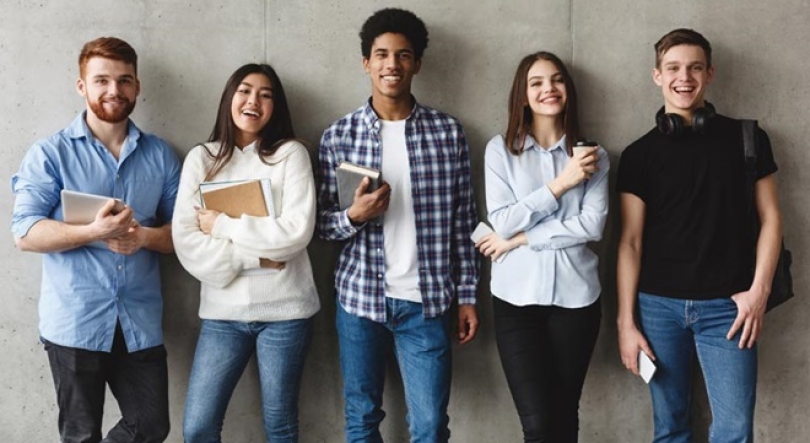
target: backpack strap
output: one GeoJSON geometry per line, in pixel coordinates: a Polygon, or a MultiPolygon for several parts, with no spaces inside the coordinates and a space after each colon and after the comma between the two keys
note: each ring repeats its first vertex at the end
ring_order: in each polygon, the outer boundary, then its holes
{"type": "Polygon", "coordinates": [[[756,135],[757,121],[753,120],[741,119],[746,172],[746,190],[748,198],[748,209],[750,216],[757,220],[756,214],[754,188],[756,180],[756,135]]]}

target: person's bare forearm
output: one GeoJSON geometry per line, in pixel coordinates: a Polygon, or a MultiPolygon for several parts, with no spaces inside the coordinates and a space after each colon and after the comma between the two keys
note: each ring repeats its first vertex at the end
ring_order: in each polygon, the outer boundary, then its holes
{"type": "Polygon", "coordinates": [[[171,232],[171,223],[168,223],[162,226],[153,228],[142,227],[145,237],[143,247],[148,250],[160,253],[168,254],[174,251],[171,232]]]}
{"type": "Polygon", "coordinates": [[[619,329],[630,326],[635,326],[635,310],[637,299],[637,291],[640,272],[641,253],[639,245],[634,245],[628,242],[620,242],[618,252],[617,277],[618,305],[617,325],[619,329]]]}
{"type": "Polygon", "coordinates": [[[100,237],[93,229],[91,225],[70,225],[59,221],[48,219],[44,219],[35,223],[24,237],[19,238],[15,238],[16,246],[22,251],[42,253],[49,253],[60,252],[80,247],[92,242],[100,239],[100,237]]]}

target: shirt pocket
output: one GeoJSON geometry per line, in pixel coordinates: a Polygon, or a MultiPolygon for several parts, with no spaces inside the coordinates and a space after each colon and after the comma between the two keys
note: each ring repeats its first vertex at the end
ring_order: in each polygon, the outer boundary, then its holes
{"type": "Polygon", "coordinates": [[[144,226],[154,226],[157,214],[158,206],[162,198],[163,184],[163,176],[139,176],[131,181],[127,188],[127,193],[126,202],[134,211],[136,220],[144,226]]]}

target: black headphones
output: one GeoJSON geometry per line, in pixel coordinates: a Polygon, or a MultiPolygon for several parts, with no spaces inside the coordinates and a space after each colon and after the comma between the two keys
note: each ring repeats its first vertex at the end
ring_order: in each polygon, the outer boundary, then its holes
{"type": "Polygon", "coordinates": [[[656,114],[656,123],[659,131],[665,135],[675,137],[682,135],[688,131],[695,133],[702,133],[708,124],[708,122],[716,113],[713,105],[706,100],[704,107],[694,109],[690,128],[685,125],[683,117],[678,114],[672,113],[665,113],[665,108],[662,106],[656,114]]]}

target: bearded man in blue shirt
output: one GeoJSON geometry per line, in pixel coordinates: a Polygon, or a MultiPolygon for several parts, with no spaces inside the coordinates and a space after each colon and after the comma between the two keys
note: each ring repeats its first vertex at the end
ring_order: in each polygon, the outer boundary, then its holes
{"type": "Polygon", "coordinates": [[[76,83],[78,93],[86,99],[86,109],[66,128],[32,145],[18,172],[12,178],[12,187],[16,197],[11,227],[19,250],[43,253],[43,276],[40,301],[40,336],[48,355],[59,407],[59,432],[63,443],[95,443],[102,440],[101,426],[106,385],[117,399],[122,417],[102,441],[111,443],[137,442],[148,443],[164,441],[169,431],[167,363],[162,334],[162,302],[158,254],[172,252],[171,223],[181,165],[167,142],[139,130],[129,118],[141,88],[137,76],[137,54],[129,44],[117,38],[104,37],[85,43],[79,58],[80,77],[76,83]],[[66,224],[60,194],[63,189],[111,197],[92,222],[84,225],[66,224]],[[117,211],[115,198],[127,204],[117,211]]]}
{"type": "Polygon", "coordinates": [[[387,351],[393,346],[404,384],[410,435],[413,442],[448,442],[449,434],[447,410],[451,379],[451,304],[458,299],[457,337],[462,344],[474,339],[479,324],[474,304],[478,270],[475,248],[469,237],[477,220],[470,180],[469,150],[462,126],[455,118],[417,103],[411,92],[411,81],[421,68],[421,58],[428,41],[426,25],[411,12],[398,9],[384,9],[371,16],[360,31],[364,70],[371,77],[372,97],[363,106],[332,124],[322,136],[319,151],[320,175],[318,232],[324,239],[344,242],[335,276],[338,305],[336,316],[344,390],[347,442],[383,442],[378,428],[385,414],[381,409],[387,351]],[[370,183],[367,177],[356,189],[351,207],[340,210],[336,173],[337,165],[345,161],[379,170],[386,182],[373,192],[366,192],[370,183]]]}

